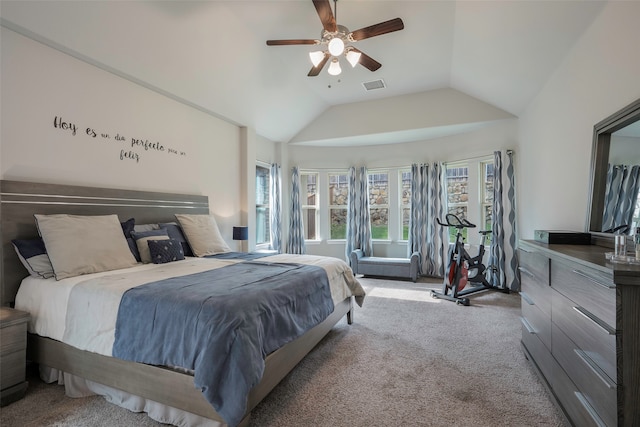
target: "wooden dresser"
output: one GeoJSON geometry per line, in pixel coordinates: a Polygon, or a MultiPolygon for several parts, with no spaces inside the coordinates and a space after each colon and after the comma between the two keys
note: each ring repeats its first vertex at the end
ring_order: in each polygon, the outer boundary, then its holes
{"type": "Polygon", "coordinates": [[[640,265],[608,263],[604,255],[612,249],[594,246],[544,244],[532,241],[521,241],[519,248],[520,269],[522,282],[521,294],[522,304],[522,343],[525,353],[541,375],[568,419],[574,426],[640,426],[640,265]]]}
{"type": "Polygon", "coordinates": [[[0,406],[4,406],[23,397],[26,391],[28,383],[25,381],[26,361],[26,353],[27,323],[29,319],[29,313],[5,307],[0,307],[0,406]]]}

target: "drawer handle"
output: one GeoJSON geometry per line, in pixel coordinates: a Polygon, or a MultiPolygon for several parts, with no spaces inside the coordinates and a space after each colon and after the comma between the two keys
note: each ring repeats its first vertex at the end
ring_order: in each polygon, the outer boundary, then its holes
{"type": "Polygon", "coordinates": [[[536,334],[535,330],[533,328],[529,323],[524,317],[520,317],[520,320],[522,324],[527,330],[529,334],[536,334]]]}
{"type": "Polygon", "coordinates": [[[611,329],[608,325],[605,324],[599,319],[581,307],[577,306],[573,306],[572,308],[581,315],[595,324],[609,335],[615,335],[615,330],[611,329]]]}
{"type": "Polygon", "coordinates": [[[531,305],[535,305],[535,304],[528,295],[524,292],[520,292],[521,297],[527,304],[531,305]]]}
{"type": "Polygon", "coordinates": [[[591,370],[606,386],[608,389],[612,389],[616,386],[607,379],[605,374],[595,364],[586,354],[583,350],[578,349],[574,349],[574,351],[578,356],[591,370]]]}
{"type": "Polygon", "coordinates": [[[534,275],[534,274],[529,271],[525,268],[523,267],[519,267],[520,272],[525,274],[526,275],[531,277],[532,278],[536,277],[534,275]]]}
{"type": "Polygon", "coordinates": [[[586,410],[596,424],[600,427],[606,427],[606,425],[598,415],[593,407],[591,406],[582,393],[576,391],[574,393],[577,398],[586,410]]]}
{"type": "Polygon", "coordinates": [[[598,280],[590,275],[582,271],[574,269],[572,272],[580,276],[589,280],[597,285],[606,289],[614,289],[616,288],[615,284],[609,284],[603,283],[598,280]]]}

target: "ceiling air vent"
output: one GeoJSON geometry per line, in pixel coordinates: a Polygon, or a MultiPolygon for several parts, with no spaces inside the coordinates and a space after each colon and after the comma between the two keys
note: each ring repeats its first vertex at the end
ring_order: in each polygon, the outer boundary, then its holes
{"type": "Polygon", "coordinates": [[[365,90],[369,91],[377,89],[381,89],[386,87],[384,81],[381,79],[377,80],[362,83],[365,89],[365,90]]]}

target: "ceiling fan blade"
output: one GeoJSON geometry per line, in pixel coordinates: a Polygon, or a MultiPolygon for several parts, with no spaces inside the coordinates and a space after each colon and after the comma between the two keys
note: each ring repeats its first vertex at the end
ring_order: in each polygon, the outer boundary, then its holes
{"type": "Polygon", "coordinates": [[[267,40],[266,43],[268,46],[289,45],[312,45],[319,44],[319,40],[309,39],[289,39],[287,40],[267,40]]]}
{"type": "Polygon", "coordinates": [[[352,32],[351,35],[354,41],[357,41],[384,34],[404,29],[404,25],[401,18],[396,18],[391,20],[383,22],[366,27],[360,29],[352,32]]]}
{"type": "Polygon", "coordinates": [[[308,74],[310,77],[319,75],[320,72],[323,68],[327,62],[331,55],[327,52],[325,52],[325,55],[321,62],[316,66],[311,69],[308,74]]]}
{"type": "Polygon", "coordinates": [[[331,5],[329,0],[313,0],[314,5],[325,30],[329,32],[336,32],[337,30],[336,21],[332,10],[331,5]]]}
{"type": "Polygon", "coordinates": [[[359,61],[359,64],[363,66],[373,72],[377,70],[383,65],[366,54],[359,50],[355,48],[352,48],[352,50],[361,54],[359,61]]]}

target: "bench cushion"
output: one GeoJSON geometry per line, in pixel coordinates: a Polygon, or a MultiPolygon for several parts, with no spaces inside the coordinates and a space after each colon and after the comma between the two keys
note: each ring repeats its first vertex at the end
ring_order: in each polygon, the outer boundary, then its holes
{"type": "Polygon", "coordinates": [[[359,274],[375,276],[409,278],[415,282],[417,280],[419,255],[416,251],[410,258],[395,258],[373,257],[366,257],[362,256],[362,251],[358,249],[352,252],[351,257],[351,264],[354,274],[359,274]]]}

